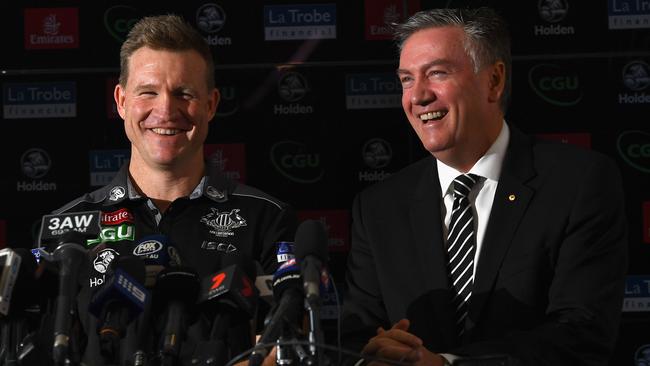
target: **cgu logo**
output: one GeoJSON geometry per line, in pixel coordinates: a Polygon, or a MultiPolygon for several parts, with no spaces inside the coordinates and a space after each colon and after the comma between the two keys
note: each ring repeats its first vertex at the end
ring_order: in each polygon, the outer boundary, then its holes
{"type": "Polygon", "coordinates": [[[138,14],[138,10],[132,7],[124,5],[115,5],[106,10],[103,17],[104,25],[108,33],[117,41],[121,43],[125,40],[128,33],[141,16],[138,14]]]}
{"type": "Polygon", "coordinates": [[[569,71],[557,65],[551,64],[539,64],[534,66],[529,70],[528,77],[529,84],[532,90],[543,100],[554,105],[563,107],[574,106],[580,102],[582,98],[582,91],[580,87],[579,78],[577,74],[569,71]]]}
{"type": "Polygon", "coordinates": [[[105,242],[115,242],[124,240],[128,240],[133,241],[135,236],[134,233],[134,225],[121,224],[123,225],[116,226],[104,227],[101,231],[98,239],[87,240],[87,245],[91,245],[100,243],[105,242]]]}
{"type": "Polygon", "coordinates": [[[219,104],[217,110],[216,115],[220,117],[226,117],[230,116],[234,114],[239,110],[239,106],[236,94],[236,89],[231,86],[220,86],[219,89],[220,93],[220,97],[219,104]]]}
{"type": "Polygon", "coordinates": [[[324,171],[321,166],[321,161],[320,154],[309,150],[305,144],[292,141],[281,141],[272,146],[270,155],[271,161],[275,168],[284,176],[288,179],[298,183],[313,183],[318,181],[324,176],[324,171]]]}
{"type": "Polygon", "coordinates": [[[650,173],[650,134],[646,132],[637,130],[632,130],[630,131],[626,131],[620,134],[617,140],[617,148],[620,156],[630,166],[638,170],[646,173],[650,173]]]}

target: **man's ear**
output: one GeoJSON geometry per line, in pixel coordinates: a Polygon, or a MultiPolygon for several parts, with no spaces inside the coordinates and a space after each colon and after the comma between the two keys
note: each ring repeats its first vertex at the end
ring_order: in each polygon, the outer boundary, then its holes
{"type": "Polygon", "coordinates": [[[114,93],[114,99],[117,107],[117,111],[120,116],[124,121],[125,117],[125,108],[124,104],[125,100],[125,90],[119,83],[115,86],[114,93]]]}
{"type": "Polygon", "coordinates": [[[506,69],[505,64],[501,61],[495,62],[495,64],[491,66],[489,77],[489,98],[488,96],[490,102],[499,102],[504,91],[506,79],[506,69]]]}
{"type": "Polygon", "coordinates": [[[220,100],[220,93],[218,89],[214,88],[212,92],[210,94],[208,100],[208,105],[209,111],[210,121],[213,119],[219,104],[220,100]]]}

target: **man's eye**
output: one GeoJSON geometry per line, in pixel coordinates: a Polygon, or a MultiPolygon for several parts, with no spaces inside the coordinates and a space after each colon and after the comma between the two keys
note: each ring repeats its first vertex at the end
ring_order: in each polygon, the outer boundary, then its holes
{"type": "Polygon", "coordinates": [[[413,78],[410,76],[403,76],[399,78],[400,82],[404,88],[405,87],[411,85],[413,81],[413,78]]]}

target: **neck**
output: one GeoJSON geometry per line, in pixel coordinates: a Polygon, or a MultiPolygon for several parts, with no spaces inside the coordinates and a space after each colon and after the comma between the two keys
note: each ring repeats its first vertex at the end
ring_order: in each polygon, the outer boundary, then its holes
{"type": "Polygon", "coordinates": [[[476,133],[471,136],[478,137],[471,141],[467,141],[450,149],[433,153],[434,157],[449,166],[461,172],[465,173],[469,172],[474,165],[481,159],[494,143],[500,134],[503,124],[503,118],[502,117],[496,122],[489,124],[483,133],[476,133]]]}
{"type": "Polygon", "coordinates": [[[189,196],[199,183],[202,178],[205,167],[202,157],[192,163],[184,163],[183,167],[174,169],[153,169],[140,161],[136,160],[131,160],[129,167],[129,171],[132,183],[137,191],[141,194],[151,199],[160,211],[164,212],[175,199],[189,196]]]}

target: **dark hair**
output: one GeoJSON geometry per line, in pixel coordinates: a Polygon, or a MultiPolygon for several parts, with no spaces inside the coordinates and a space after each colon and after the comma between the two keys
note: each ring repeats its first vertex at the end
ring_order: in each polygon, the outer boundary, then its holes
{"type": "Polygon", "coordinates": [[[501,110],[505,113],[510,99],[511,91],[511,60],[510,37],[506,22],[495,10],[485,7],[471,9],[450,9],[446,8],[423,10],[413,15],[403,23],[394,25],[394,38],[400,53],[406,40],[413,34],[423,29],[450,26],[456,26],[462,28],[465,33],[464,49],[472,61],[475,72],[486,65],[501,61],[505,64],[506,73],[504,91],[500,101],[501,110]]]}
{"type": "Polygon", "coordinates": [[[139,20],[130,31],[125,42],[122,44],[120,54],[120,64],[121,70],[119,79],[119,83],[125,87],[128,78],[129,70],[129,59],[134,52],[143,47],[147,47],[157,50],[164,50],[179,51],[194,50],[198,52],[206,62],[207,70],[206,80],[209,90],[215,87],[214,75],[214,63],[211,51],[209,46],[203,37],[191,25],[187,23],[180,17],[176,15],[165,15],[145,17],[139,20]]]}

